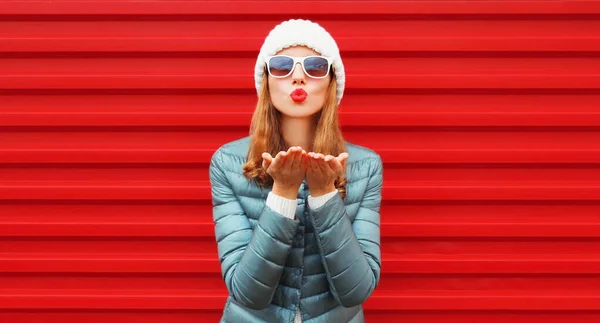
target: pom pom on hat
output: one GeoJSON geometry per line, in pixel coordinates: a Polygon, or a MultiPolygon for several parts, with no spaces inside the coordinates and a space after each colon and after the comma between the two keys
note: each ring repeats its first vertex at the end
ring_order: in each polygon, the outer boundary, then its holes
{"type": "Polygon", "coordinates": [[[279,51],[288,47],[304,45],[310,48],[324,56],[333,59],[332,67],[336,77],[337,89],[336,94],[338,105],[342,98],[345,85],[345,73],[338,46],[333,38],[323,27],[318,24],[308,20],[298,19],[291,19],[281,23],[273,28],[266,38],[260,50],[255,67],[255,86],[258,94],[259,93],[262,80],[265,75],[264,71],[266,64],[265,60],[267,56],[275,55],[279,51]]]}

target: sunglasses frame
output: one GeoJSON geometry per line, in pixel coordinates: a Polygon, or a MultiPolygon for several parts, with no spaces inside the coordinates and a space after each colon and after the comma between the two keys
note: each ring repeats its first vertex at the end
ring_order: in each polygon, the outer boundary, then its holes
{"type": "Polygon", "coordinates": [[[313,55],[302,57],[295,57],[287,55],[272,55],[266,57],[265,61],[269,75],[275,78],[283,78],[287,77],[292,74],[295,69],[298,62],[300,62],[304,73],[308,76],[315,79],[321,79],[326,78],[329,74],[333,61],[333,59],[324,56],[318,55],[313,55]],[[326,75],[320,77],[316,77],[309,74],[306,70],[304,64],[304,60],[308,58],[313,58],[311,57],[315,57],[324,58],[328,63],[328,67],[326,75]],[[271,74],[270,67],[270,60],[274,57],[287,57],[293,59],[293,67],[290,72],[286,75],[282,76],[275,76],[271,74]]]}

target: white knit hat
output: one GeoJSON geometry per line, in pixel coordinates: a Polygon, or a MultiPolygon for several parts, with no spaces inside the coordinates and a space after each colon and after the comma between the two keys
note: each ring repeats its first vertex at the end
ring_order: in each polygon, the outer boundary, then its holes
{"type": "Polygon", "coordinates": [[[345,85],[345,73],[338,46],[333,38],[323,27],[318,24],[308,20],[298,19],[290,19],[279,24],[272,29],[266,38],[260,50],[255,67],[255,86],[258,94],[259,93],[262,80],[264,76],[265,60],[267,56],[275,55],[276,53],[285,48],[298,45],[304,45],[314,50],[323,56],[334,59],[332,65],[336,77],[337,87],[337,101],[339,105],[342,98],[345,85]]]}

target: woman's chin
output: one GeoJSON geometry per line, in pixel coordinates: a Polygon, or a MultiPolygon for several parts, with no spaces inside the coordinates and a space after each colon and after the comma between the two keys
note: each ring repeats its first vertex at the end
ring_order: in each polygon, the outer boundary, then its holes
{"type": "Polygon", "coordinates": [[[282,114],[288,117],[300,118],[305,117],[312,115],[312,114],[300,111],[283,111],[282,114]]]}
{"type": "Polygon", "coordinates": [[[291,117],[301,118],[302,117],[309,117],[314,115],[317,111],[313,108],[309,108],[308,106],[299,105],[295,105],[290,107],[286,107],[286,109],[281,111],[284,115],[291,117]]]}

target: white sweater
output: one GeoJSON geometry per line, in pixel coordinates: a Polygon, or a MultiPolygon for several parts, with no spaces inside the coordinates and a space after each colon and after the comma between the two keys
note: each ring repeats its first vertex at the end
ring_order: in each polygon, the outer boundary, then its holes
{"type": "MultiPolygon", "coordinates": [[[[297,199],[289,199],[285,198],[273,193],[274,192],[269,192],[266,203],[266,205],[278,213],[291,219],[295,219],[295,213],[297,205],[297,199]]],[[[311,209],[316,209],[323,205],[339,191],[335,190],[324,195],[317,197],[308,196],[308,204],[311,209]]],[[[294,323],[302,323],[299,306],[295,318],[294,323]]]]}

